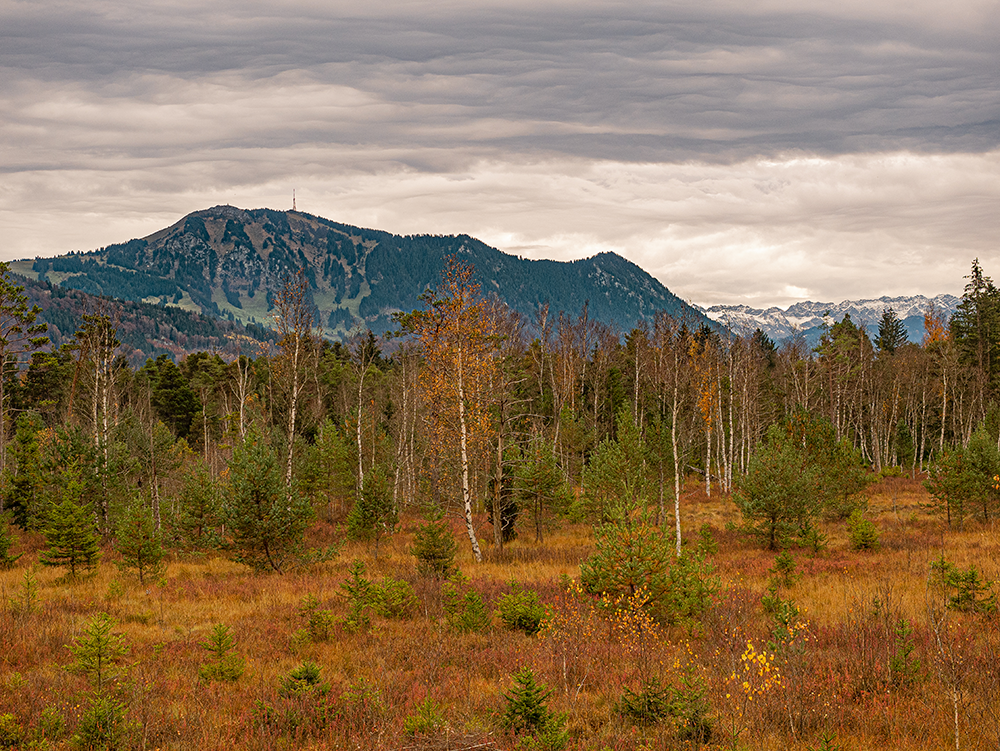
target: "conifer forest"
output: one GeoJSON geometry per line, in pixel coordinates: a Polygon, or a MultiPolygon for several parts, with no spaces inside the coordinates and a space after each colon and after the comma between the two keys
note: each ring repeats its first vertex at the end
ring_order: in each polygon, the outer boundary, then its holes
{"type": "Polygon", "coordinates": [[[105,299],[54,349],[14,276],[0,269],[0,749],[578,749],[618,751],[681,749],[977,749],[1000,747],[1000,631],[995,582],[1000,576],[1000,293],[978,261],[973,262],[959,309],[950,319],[927,309],[923,340],[913,343],[890,308],[874,332],[845,319],[828,325],[818,345],[693,323],[663,314],[626,333],[593,320],[583,311],[539,310],[528,320],[478,288],[472,267],[453,257],[418,309],[397,314],[392,338],[361,332],[340,343],[319,338],[304,275],[288,278],[273,292],[273,340],[231,333],[225,346],[174,360],[164,354],[135,368],[122,355],[114,300],[105,299]]]}

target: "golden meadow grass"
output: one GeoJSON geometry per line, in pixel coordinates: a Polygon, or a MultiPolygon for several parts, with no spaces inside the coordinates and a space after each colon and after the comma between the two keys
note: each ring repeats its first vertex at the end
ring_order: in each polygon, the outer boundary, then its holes
{"type": "MultiPolygon", "coordinates": [[[[486,632],[461,634],[447,628],[439,582],[418,578],[409,548],[418,519],[407,517],[396,534],[382,541],[376,556],[367,544],[345,542],[329,563],[278,575],[259,575],[218,555],[172,559],[163,582],[145,587],[118,570],[109,549],[94,575],[70,582],[61,571],[33,566],[43,542],[39,536],[21,536],[22,559],[0,574],[0,715],[9,713],[25,733],[23,747],[69,749],[92,690],[85,677],[65,670],[72,657],[68,648],[96,613],[108,612],[131,649],[114,695],[126,704],[130,727],[121,747],[151,749],[454,749],[531,747],[501,731],[497,720],[514,672],[527,665],[553,691],[549,708],[566,715],[571,748],[628,750],[694,748],[672,722],[634,726],[617,709],[622,695],[652,676],[680,691],[685,676],[703,686],[713,726],[709,747],[771,749],[832,749],[955,748],[957,707],[958,748],[996,748],[1000,740],[1000,635],[996,615],[949,612],[942,622],[941,596],[930,583],[930,563],[942,555],[961,568],[975,565],[988,581],[1000,578],[997,535],[993,526],[970,523],[958,533],[925,512],[926,493],[918,481],[893,477],[872,488],[869,509],[881,532],[881,549],[871,553],[850,551],[843,522],[821,523],[829,543],[822,553],[793,549],[799,579],[778,592],[799,609],[783,639],[761,604],[776,557],[737,529],[741,519],[731,500],[688,486],[681,519],[692,545],[702,524],[709,525],[719,549],[711,558],[721,582],[715,604],[699,626],[659,627],[627,609],[612,617],[597,599],[565,585],[593,549],[593,532],[585,525],[564,525],[538,546],[527,532],[499,553],[484,539],[484,562],[476,565],[456,520],[460,568],[491,609],[514,581],[538,592],[551,614],[537,637],[503,629],[496,617],[486,632]],[[348,608],[341,586],[355,560],[365,562],[368,579],[399,578],[412,584],[419,604],[412,616],[399,620],[372,616],[372,628],[352,632],[342,624],[348,608]],[[229,626],[247,670],[237,682],[205,682],[197,670],[209,657],[202,644],[218,623],[229,626]],[[306,660],[318,664],[331,689],[321,697],[281,697],[280,679],[306,660]],[[309,594],[337,620],[328,642],[298,637],[305,624],[298,607],[309,594]],[[428,697],[440,706],[444,725],[431,735],[406,735],[402,725],[428,697]],[[911,681],[897,681],[890,662],[908,638],[921,665],[911,681]],[[25,602],[25,574],[37,581],[37,602],[25,602]],[[900,617],[913,629],[905,639],[896,632],[900,617]]],[[[317,524],[309,536],[315,544],[339,542],[342,535],[330,524],[317,524]]]]}

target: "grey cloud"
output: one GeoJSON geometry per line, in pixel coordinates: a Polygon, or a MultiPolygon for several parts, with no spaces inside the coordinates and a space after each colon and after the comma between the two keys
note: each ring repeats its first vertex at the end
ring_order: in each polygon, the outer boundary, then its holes
{"type": "MultiPolygon", "coordinates": [[[[319,117],[315,129],[296,126],[294,107],[289,118],[246,133],[246,138],[285,142],[346,144],[370,141],[416,149],[441,146],[455,138],[488,152],[555,153],[633,161],[734,160],[799,150],[828,154],[906,147],[921,151],[987,150],[997,144],[1000,109],[996,88],[1000,67],[989,28],[938,31],[910,24],[842,19],[829,14],[777,11],[762,15],[703,9],[672,10],[583,4],[556,8],[453,6],[438,15],[419,5],[411,15],[364,17],[319,9],[302,15],[279,13],[280,4],[257,16],[232,4],[203,9],[185,5],[157,15],[88,4],[68,6],[54,19],[29,8],[0,31],[0,63],[10,74],[6,80],[79,84],[109,106],[123,99],[140,99],[158,107],[188,86],[230,75],[230,87],[268,87],[277,75],[296,71],[318,85],[351,87],[384,105],[374,130],[350,116],[319,117]],[[518,123],[523,131],[513,136],[476,126],[501,121],[518,123]]],[[[262,99],[261,107],[280,105],[280,100],[262,99]]],[[[224,100],[217,114],[227,119],[224,100]]]]}
{"type": "Polygon", "coordinates": [[[284,206],[294,185],[315,214],[400,232],[465,232],[528,255],[568,258],[613,249],[657,274],[676,292],[705,303],[789,299],[801,288],[821,298],[918,291],[936,295],[942,279],[960,279],[971,256],[992,249],[998,227],[1000,119],[1000,17],[993,2],[910,3],[897,12],[872,1],[778,0],[650,4],[598,2],[246,2],[129,4],[110,0],[58,3],[8,2],[0,13],[0,223],[8,229],[7,252],[22,255],[99,246],[158,229],[182,213],[219,202],[284,206]]]}

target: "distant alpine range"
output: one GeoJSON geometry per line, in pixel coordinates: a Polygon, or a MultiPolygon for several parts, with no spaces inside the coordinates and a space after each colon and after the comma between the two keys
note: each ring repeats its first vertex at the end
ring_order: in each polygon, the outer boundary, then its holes
{"type": "MultiPolygon", "coordinates": [[[[288,278],[302,270],[309,282],[309,296],[317,325],[327,337],[337,339],[368,328],[379,335],[393,328],[392,314],[421,308],[420,294],[437,285],[447,257],[454,254],[472,263],[483,292],[496,295],[532,322],[546,303],[553,322],[562,312],[575,318],[586,309],[588,317],[627,332],[642,322],[650,323],[661,309],[694,327],[706,324],[719,331],[726,327],[739,336],[760,329],[777,342],[801,332],[811,344],[818,340],[825,322],[840,321],[847,313],[874,336],[884,309],[891,306],[904,323],[911,341],[921,341],[924,313],[931,302],[949,317],[961,300],[951,295],[903,297],[833,303],[800,302],[785,310],[720,305],[702,309],[684,302],[642,268],[612,252],[577,261],[530,260],[504,253],[466,235],[399,235],[351,226],[302,212],[218,206],[189,214],[171,226],[145,237],[87,252],[12,262],[11,271],[39,283],[161,308],[179,309],[238,324],[267,327],[272,320],[272,299],[288,278]]],[[[164,345],[165,351],[180,357],[183,347],[164,345]]],[[[54,295],[35,291],[31,297],[46,300],[54,295]]],[[[60,319],[60,329],[68,329],[72,322],[60,319]]],[[[137,344],[135,359],[143,355],[137,344]]],[[[144,307],[146,317],[157,318],[144,307]]],[[[73,331],[60,331],[62,339],[73,331]]]]}
{"type": "Polygon", "coordinates": [[[801,333],[808,344],[816,344],[821,337],[824,327],[849,315],[854,324],[864,327],[873,339],[877,334],[879,323],[886,308],[891,308],[903,323],[910,341],[920,344],[924,331],[924,316],[931,304],[948,319],[955,311],[962,299],[953,295],[943,294],[932,298],[921,296],[888,297],[836,303],[813,302],[807,301],[793,304],[786,311],[776,307],[763,310],[740,305],[716,305],[703,310],[709,317],[739,335],[752,334],[758,327],[776,343],[801,333]]]}

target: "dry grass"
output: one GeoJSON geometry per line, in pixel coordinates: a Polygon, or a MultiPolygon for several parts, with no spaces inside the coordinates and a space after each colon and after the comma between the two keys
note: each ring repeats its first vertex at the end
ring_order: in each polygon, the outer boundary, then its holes
{"type": "MultiPolygon", "coordinates": [[[[33,568],[39,600],[31,613],[22,612],[24,575],[43,543],[36,535],[21,539],[24,555],[12,569],[0,572],[0,714],[11,713],[31,738],[40,739],[49,717],[63,717],[63,730],[48,730],[48,748],[69,748],[91,690],[85,678],[64,669],[71,657],[67,647],[96,612],[110,612],[131,647],[127,670],[115,689],[133,723],[125,747],[160,749],[230,749],[327,748],[455,750],[517,747],[518,742],[499,731],[496,716],[514,671],[527,664],[552,689],[551,708],[566,713],[572,748],[629,750],[687,748],[671,725],[635,728],[615,710],[622,693],[652,674],[678,688],[686,669],[702,681],[715,723],[713,746],[759,749],[817,749],[823,734],[832,732],[845,750],[955,748],[954,709],[958,703],[960,748],[996,747],[1000,734],[1000,634],[995,616],[951,614],[937,629],[928,609],[941,601],[928,585],[929,563],[943,553],[961,567],[976,565],[988,580],[1000,579],[998,541],[994,526],[970,524],[961,534],[925,512],[926,495],[918,481],[892,477],[873,488],[869,514],[880,527],[883,546],[877,553],[849,551],[843,522],[823,523],[830,545],[819,554],[793,550],[801,578],[781,593],[801,609],[792,639],[777,643],[761,602],[775,556],[735,529],[740,517],[730,500],[689,487],[682,521],[689,533],[708,523],[720,548],[712,558],[722,584],[716,605],[699,628],[624,630],[609,620],[593,600],[565,593],[559,579],[579,576],[579,562],[593,550],[592,533],[584,526],[566,526],[537,546],[529,535],[498,552],[484,539],[484,563],[474,564],[466,543],[460,547],[460,565],[473,587],[492,605],[513,580],[535,589],[557,617],[543,638],[505,631],[495,622],[487,633],[454,634],[444,622],[439,583],[418,579],[408,551],[416,521],[410,521],[374,555],[367,545],[346,542],[333,563],[280,575],[257,575],[218,556],[173,560],[163,583],[143,588],[117,571],[110,551],[94,576],[70,582],[58,570],[33,568]],[[374,617],[372,629],[352,632],[338,622],[329,641],[313,642],[294,636],[304,625],[297,608],[311,594],[339,620],[348,612],[340,587],[355,559],[366,562],[369,578],[395,577],[412,583],[420,604],[417,613],[404,621],[374,617]],[[198,678],[198,666],[208,658],[201,644],[215,623],[229,625],[248,668],[235,683],[208,683],[198,678]],[[283,698],[278,690],[281,677],[306,660],[318,663],[331,690],[321,698],[283,698]],[[898,650],[895,628],[900,616],[909,622],[920,670],[911,684],[894,685],[888,661],[898,650]],[[428,696],[441,705],[445,724],[431,735],[407,736],[402,723],[428,696]],[[734,683],[748,641],[767,656],[780,681],[766,687],[756,673],[734,683]]],[[[337,530],[319,525],[311,534],[315,543],[335,542],[337,530]]]]}

